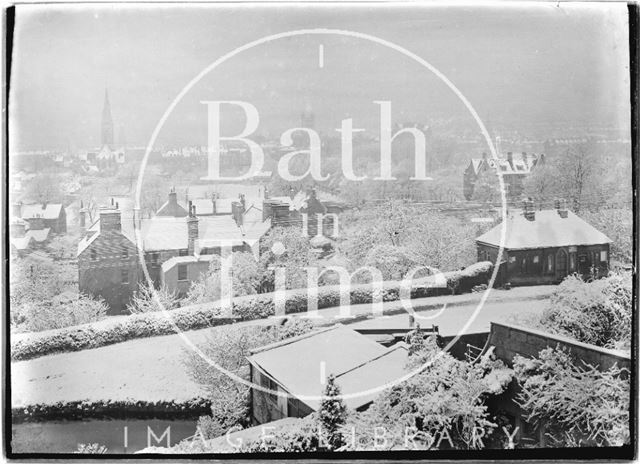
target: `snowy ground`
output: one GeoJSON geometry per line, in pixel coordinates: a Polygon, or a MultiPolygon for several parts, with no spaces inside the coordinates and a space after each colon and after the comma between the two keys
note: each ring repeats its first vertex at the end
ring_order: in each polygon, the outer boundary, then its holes
{"type": "MultiPolygon", "coordinates": [[[[11,403],[13,408],[38,403],[51,404],[59,401],[92,400],[104,399],[157,401],[162,400],[186,400],[201,396],[201,388],[190,380],[182,364],[186,343],[178,334],[135,340],[95,349],[46,356],[26,361],[11,363],[11,403]]],[[[547,297],[554,287],[531,287],[505,291],[494,291],[467,331],[472,332],[487,330],[490,321],[511,321],[513,317],[539,313],[548,302],[547,297]]],[[[480,294],[470,294],[413,300],[415,308],[432,308],[420,311],[421,316],[438,316],[421,323],[425,327],[435,324],[439,326],[442,335],[451,335],[461,328],[476,309],[480,294]],[[449,305],[442,313],[439,308],[445,301],[449,305]]],[[[352,327],[407,327],[408,314],[399,314],[387,318],[362,320],[353,323],[352,327]]],[[[184,333],[193,344],[203,343],[207,336],[219,330],[225,330],[225,326],[188,332],[184,333]]],[[[334,308],[319,311],[324,317],[316,323],[332,324],[339,310],[334,308]]],[[[361,305],[352,308],[352,314],[366,314],[368,305],[361,305]]],[[[385,309],[398,311],[401,305],[398,301],[385,304],[385,309]]],[[[241,325],[268,324],[269,319],[241,323],[241,325]]]]}

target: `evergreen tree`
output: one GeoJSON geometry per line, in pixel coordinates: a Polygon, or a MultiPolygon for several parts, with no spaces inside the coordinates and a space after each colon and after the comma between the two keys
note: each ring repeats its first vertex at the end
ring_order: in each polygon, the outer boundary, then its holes
{"type": "Polygon", "coordinates": [[[407,333],[405,337],[405,341],[409,346],[409,355],[412,355],[416,353],[420,353],[425,347],[424,336],[420,328],[420,324],[416,324],[415,329],[407,333]]]}
{"type": "Polygon", "coordinates": [[[327,381],[319,413],[319,417],[321,433],[326,435],[327,439],[326,444],[330,450],[336,450],[346,444],[340,428],[346,423],[347,409],[341,397],[341,391],[339,386],[335,383],[335,379],[333,375],[329,375],[327,381]]]}

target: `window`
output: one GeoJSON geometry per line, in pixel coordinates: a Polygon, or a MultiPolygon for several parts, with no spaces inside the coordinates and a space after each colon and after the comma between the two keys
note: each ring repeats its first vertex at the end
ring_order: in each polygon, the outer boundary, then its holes
{"type": "Polygon", "coordinates": [[[533,263],[535,264],[539,264],[539,255],[534,255],[533,258],[533,263]]]}
{"type": "Polygon", "coordinates": [[[180,250],[179,251],[179,256],[187,256],[188,254],[188,250],[186,249],[182,249],[180,250]]]}
{"type": "Polygon", "coordinates": [[[187,265],[183,264],[179,264],[181,265],[178,265],[178,281],[183,281],[187,280],[187,265]]]}
{"type": "Polygon", "coordinates": [[[602,250],[601,252],[600,250],[600,261],[602,262],[606,262],[607,260],[607,252],[606,250],[602,250]]]}
{"type": "Polygon", "coordinates": [[[570,253],[569,256],[569,269],[572,273],[573,272],[576,270],[576,254],[574,253],[570,253]]]}
{"type": "Polygon", "coordinates": [[[129,258],[129,254],[128,249],[124,248],[121,255],[122,259],[127,259],[129,258]]]}
{"type": "Polygon", "coordinates": [[[521,272],[522,274],[526,274],[527,272],[527,257],[525,254],[522,258],[521,265],[521,272]]]}
{"type": "Polygon", "coordinates": [[[515,263],[516,261],[516,257],[514,256],[510,256],[509,259],[509,263],[515,263]]]}
{"type": "Polygon", "coordinates": [[[91,260],[93,261],[97,260],[97,251],[94,249],[92,249],[91,252],[91,260]]]}
{"type": "Polygon", "coordinates": [[[151,253],[151,260],[152,264],[156,264],[158,263],[159,255],[158,253],[151,253]]]}
{"type": "Polygon", "coordinates": [[[121,272],[121,283],[124,284],[128,284],[129,282],[129,273],[128,269],[122,269],[121,272]]]}
{"type": "Polygon", "coordinates": [[[547,272],[551,273],[552,271],[553,273],[554,262],[554,258],[552,254],[549,254],[547,257],[547,272]]]}

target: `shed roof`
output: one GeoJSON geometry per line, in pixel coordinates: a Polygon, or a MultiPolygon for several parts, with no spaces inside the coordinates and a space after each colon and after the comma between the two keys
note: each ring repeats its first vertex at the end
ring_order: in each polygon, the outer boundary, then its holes
{"type": "MultiPolygon", "coordinates": [[[[504,249],[531,249],[557,247],[594,245],[611,243],[612,240],[569,210],[566,218],[562,218],[556,210],[535,211],[535,220],[531,221],[525,218],[522,212],[517,213],[507,219],[504,249]]],[[[502,231],[502,224],[498,224],[487,232],[477,238],[476,242],[499,247],[502,231]]]]}
{"type": "MultiPolygon", "coordinates": [[[[308,397],[319,397],[324,389],[324,375],[333,374],[345,395],[378,387],[382,387],[391,380],[399,378],[405,365],[406,353],[401,346],[386,348],[368,337],[339,324],[331,327],[262,347],[249,357],[249,361],[270,376],[291,395],[307,397],[300,400],[316,411],[321,406],[318,399],[308,397]]],[[[376,393],[364,396],[349,398],[346,403],[353,408],[369,403],[376,393]]]]}

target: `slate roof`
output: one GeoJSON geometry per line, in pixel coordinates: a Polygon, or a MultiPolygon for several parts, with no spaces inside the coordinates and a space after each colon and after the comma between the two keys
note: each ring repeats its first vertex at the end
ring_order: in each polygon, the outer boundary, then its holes
{"type": "MultiPolygon", "coordinates": [[[[406,348],[404,344],[388,348],[384,347],[368,337],[338,324],[334,326],[272,344],[253,351],[247,360],[271,377],[285,390],[290,394],[297,397],[314,410],[319,409],[319,400],[311,397],[320,397],[324,387],[320,363],[324,363],[324,373],[334,375],[344,395],[367,390],[378,387],[383,388],[387,383],[400,377],[404,371],[406,359],[406,348]]],[[[375,392],[364,396],[344,399],[349,407],[356,408],[369,403],[379,392],[375,392]]]]}
{"type": "MultiPolygon", "coordinates": [[[[567,210],[567,218],[562,218],[555,209],[551,210],[535,211],[535,221],[528,221],[521,212],[514,214],[507,219],[507,226],[504,247],[510,250],[573,246],[595,245],[611,243],[612,240],[572,212],[567,210]]],[[[500,247],[502,224],[498,224],[483,235],[476,238],[476,242],[500,247]]]]}

